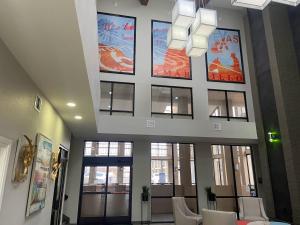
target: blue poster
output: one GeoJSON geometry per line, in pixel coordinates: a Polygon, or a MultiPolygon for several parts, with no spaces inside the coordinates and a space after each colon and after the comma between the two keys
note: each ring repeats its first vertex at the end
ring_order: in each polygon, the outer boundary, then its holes
{"type": "Polygon", "coordinates": [[[98,13],[98,42],[100,66],[100,71],[104,72],[108,72],[130,74],[135,74],[135,43],[136,21],[135,17],[131,17],[102,13],[98,13]]]}

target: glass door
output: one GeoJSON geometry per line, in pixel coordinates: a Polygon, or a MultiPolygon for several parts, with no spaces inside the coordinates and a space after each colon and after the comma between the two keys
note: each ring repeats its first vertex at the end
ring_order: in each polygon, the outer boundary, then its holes
{"type": "Polygon", "coordinates": [[[121,144],[116,148],[109,148],[113,144],[108,144],[109,154],[104,154],[103,144],[101,145],[97,142],[97,156],[90,156],[90,150],[85,152],[89,155],[83,158],[83,163],[81,189],[79,208],[78,224],[86,225],[113,224],[129,224],[131,221],[131,196],[132,164],[131,149],[129,155],[128,144],[127,147],[127,154],[120,154],[123,144],[121,144]],[[102,152],[104,156],[99,157],[102,152]]]}

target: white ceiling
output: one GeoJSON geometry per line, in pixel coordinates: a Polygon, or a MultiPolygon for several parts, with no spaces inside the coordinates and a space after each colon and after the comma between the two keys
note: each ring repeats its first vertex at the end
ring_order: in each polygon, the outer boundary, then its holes
{"type": "Polygon", "coordinates": [[[75,6],[75,1],[71,0],[0,0],[0,37],[5,43],[21,65],[63,118],[75,136],[84,136],[90,133],[96,133],[96,123],[95,116],[83,50],[75,6]],[[67,101],[75,101],[77,104],[77,108],[73,109],[66,107],[67,101]],[[73,117],[76,113],[83,116],[83,121],[75,121],[73,117]]]}

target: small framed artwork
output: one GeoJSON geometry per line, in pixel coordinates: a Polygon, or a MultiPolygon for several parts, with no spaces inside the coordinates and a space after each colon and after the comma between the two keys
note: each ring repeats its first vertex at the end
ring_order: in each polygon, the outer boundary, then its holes
{"type": "Polygon", "coordinates": [[[106,13],[98,12],[97,16],[98,24],[98,48],[99,52],[100,72],[134,75],[135,73],[136,35],[136,18],[127,16],[111,14],[106,13]]]}
{"type": "Polygon", "coordinates": [[[51,157],[53,145],[51,140],[40,134],[37,134],[36,145],[37,143],[36,155],[33,164],[31,178],[30,187],[28,197],[27,207],[26,214],[27,217],[36,212],[44,208],[45,206],[46,196],[48,183],[48,179],[50,174],[51,157]]]}
{"type": "Polygon", "coordinates": [[[190,57],[187,56],[185,49],[181,50],[168,49],[167,44],[167,34],[170,27],[171,23],[162,21],[152,20],[152,77],[176,78],[177,79],[192,79],[191,70],[191,62],[190,57]]]}
{"type": "Polygon", "coordinates": [[[215,82],[238,83],[244,84],[245,82],[244,68],[243,61],[241,45],[240,32],[239,30],[226,29],[222,28],[218,28],[209,38],[209,43],[208,50],[206,55],[207,71],[207,80],[215,82]]]}

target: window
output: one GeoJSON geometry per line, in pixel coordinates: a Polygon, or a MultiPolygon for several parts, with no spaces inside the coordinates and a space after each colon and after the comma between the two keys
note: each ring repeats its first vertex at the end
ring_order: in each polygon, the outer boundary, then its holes
{"type": "Polygon", "coordinates": [[[228,185],[227,173],[224,161],[225,159],[225,151],[224,146],[219,145],[215,145],[211,147],[213,148],[212,149],[213,160],[214,174],[215,182],[216,186],[224,186],[228,185]]]}
{"type": "Polygon", "coordinates": [[[178,87],[161,86],[153,85],[152,88],[152,117],[175,118],[193,118],[192,94],[192,88],[178,87]]]}
{"type": "Polygon", "coordinates": [[[85,144],[84,156],[87,157],[131,157],[132,155],[132,143],[130,142],[90,142],[88,140],[85,144]]]}
{"type": "Polygon", "coordinates": [[[208,90],[209,117],[210,116],[212,118],[216,117],[220,118],[224,118],[228,120],[239,119],[245,120],[248,121],[248,118],[246,106],[246,97],[245,92],[230,91],[216,90],[208,90]]]}
{"type": "Polygon", "coordinates": [[[100,110],[102,114],[111,115],[134,115],[134,96],[135,88],[134,84],[130,83],[126,83],[112,82],[102,81],[100,85],[101,89],[101,93],[100,110]]]}
{"type": "Polygon", "coordinates": [[[151,203],[152,211],[152,222],[160,222],[163,217],[169,220],[163,222],[173,222],[172,197],[176,196],[181,197],[185,197],[189,207],[193,212],[197,213],[197,198],[194,155],[194,144],[170,143],[151,143],[151,187],[152,199],[151,203]],[[162,204],[165,207],[161,207],[162,204]]]}
{"type": "Polygon", "coordinates": [[[213,163],[213,168],[215,181],[212,189],[213,189],[217,199],[217,210],[226,211],[234,211],[238,212],[238,208],[237,199],[240,197],[257,197],[257,194],[255,180],[255,173],[252,158],[252,151],[250,146],[241,146],[219,145],[212,145],[211,149],[212,153],[213,163]]]}

